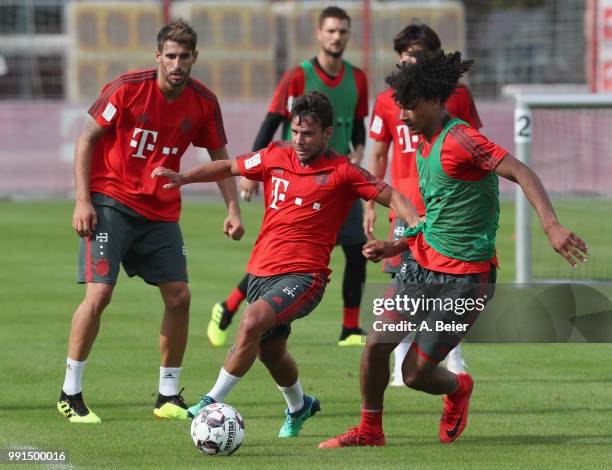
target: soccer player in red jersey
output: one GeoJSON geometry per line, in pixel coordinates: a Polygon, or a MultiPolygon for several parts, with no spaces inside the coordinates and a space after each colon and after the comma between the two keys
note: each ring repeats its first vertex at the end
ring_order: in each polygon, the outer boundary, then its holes
{"type": "MultiPolygon", "coordinates": [[[[405,258],[395,280],[395,294],[422,298],[479,302],[483,306],[494,292],[496,269],[495,240],[499,217],[498,175],[518,183],[536,211],[552,247],[574,267],[577,260],[585,261],[589,250],[581,239],[559,223],[547,194],[539,178],[533,171],[464,122],[449,115],[444,105],[463,73],[468,70],[472,62],[462,60],[459,52],[451,53],[422,51],[415,53],[415,62],[405,61],[386,79],[401,110],[401,118],[412,132],[423,135],[416,155],[420,187],[427,215],[415,230],[408,230],[405,238],[393,242],[372,240],[363,249],[367,257],[375,261],[395,255],[410,248],[415,259],[405,258]]],[[[455,374],[438,365],[450,350],[461,341],[478,316],[480,310],[463,311],[434,307],[426,311],[410,312],[405,310],[389,311],[382,314],[382,323],[369,334],[362,358],[361,369],[362,416],[360,425],[339,436],[320,443],[321,448],[364,446],[381,446],[385,444],[382,422],[384,392],[389,381],[389,355],[407,332],[389,333],[385,325],[397,326],[398,322],[416,313],[417,323],[425,321],[429,329],[416,329],[416,335],[403,366],[403,381],[411,388],[435,395],[443,395],[444,408],[439,428],[439,439],[446,444],[460,437],[467,423],[469,402],[474,383],[468,373],[455,374]]]]}
{"type": "MultiPolygon", "coordinates": [[[[253,151],[266,147],[271,142],[278,127],[282,125],[283,140],[290,140],[290,111],[293,100],[306,92],[316,90],[323,92],[331,101],[334,111],[334,131],[330,139],[330,145],[337,153],[348,156],[353,163],[359,165],[362,160],[366,136],[364,119],[368,114],[368,101],[367,80],[364,72],[342,58],[350,36],[351,19],[343,9],[333,6],[323,9],[318,18],[317,40],[320,47],[316,56],[287,71],[277,86],[267,114],[254,143],[253,151]]],[[[362,331],[359,327],[359,318],[362,289],[366,275],[366,261],[361,251],[366,239],[362,226],[363,212],[361,201],[356,201],[340,230],[335,244],[342,247],[346,260],[342,286],[343,308],[343,320],[338,345],[343,346],[362,346],[362,331]]],[[[207,333],[212,344],[221,345],[225,343],[226,331],[232,318],[246,294],[246,276],[231,293],[225,301],[215,304],[207,333]]],[[[248,199],[257,186],[257,182],[241,180],[241,186],[244,196],[248,199]]]]}
{"type": "MultiPolygon", "coordinates": [[[[57,408],[70,422],[97,423],[101,420],[84,404],[81,383],[84,368],[99,329],[101,314],[110,301],[121,263],[129,276],[138,275],[150,284],[158,286],[164,303],[164,312],[160,336],[161,361],[158,398],[154,408],[155,416],[165,418],[187,418],[186,407],[177,388],[187,339],[190,301],[184,244],[178,223],[181,201],[179,192],[162,190],[160,181],[149,178],[152,168],[162,165],[178,170],[181,157],[190,144],[207,148],[212,160],[227,160],[226,139],[220,109],[215,95],[203,85],[190,77],[191,68],[197,57],[197,35],[187,23],[180,21],[162,27],[157,36],[156,68],[126,73],[107,84],[89,111],[90,116],[77,142],[75,158],[76,202],[72,226],[81,238],[78,281],[87,285],[84,299],[74,313],[68,348],[67,369],[57,408]]],[[[224,233],[234,239],[240,239],[244,233],[234,180],[227,180],[219,186],[228,206],[229,215],[224,222],[224,233]]]]}
{"type": "MultiPolygon", "coordinates": [[[[391,184],[411,200],[423,216],[425,211],[418,184],[418,176],[415,158],[420,135],[411,133],[409,129],[399,117],[400,109],[393,99],[393,89],[389,88],[379,94],[375,103],[369,133],[374,142],[369,165],[369,171],[380,178],[384,178],[387,170],[389,146],[392,146],[391,172],[391,184]]],[[[441,42],[435,31],[424,23],[414,23],[407,26],[394,37],[394,49],[398,55],[400,63],[412,59],[414,52],[421,50],[435,51],[441,49],[441,42]]],[[[480,129],[482,125],[469,88],[460,82],[444,105],[449,114],[463,120],[475,129],[480,129]]],[[[394,364],[391,386],[403,386],[401,366],[410,346],[410,342],[401,342],[394,351],[394,364]]],[[[447,355],[446,364],[448,369],[456,373],[466,371],[460,344],[447,355]]],[[[389,240],[395,240],[402,237],[406,224],[391,211],[389,212],[390,229],[389,240]]],[[[377,216],[375,206],[369,202],[365,204],[364,219],[364,231],[371,237],[377,216]]],[[[400,267],[402,255],[383,260],[383,271],[395,275],[400,267]]],[[[403,256],[411,256],[410,252],[406,251],[403,256]]]]}
{"type": "Polygon", "coordinates": [[[197,404],[189,409],[189,415],[196,416],[208,403],[223,402],[229,392],[248,371],[257,357],[265,364],[287,402],[286,417],[278,437],[293,437],[298,435],[303,423],[320,409],[319,401],[313,396],[305,395],[299,382],[297,365],[287,350],[287,341],[293,321],[309,314],[321,300],[330,272],[328,267],[337,232],[357,198],[371,199],[399,213],[412,227],[418,224],[418,212],[401,194],[329,147],[334,117],[330,100],[322,93],[314,91],[296,98],[292,105],[291,142],[273,142],[266,148],[229,162],[212,162],[180,174],[164,168],[155,169],[153,176],[169,177],[168,189],[199,181],[214,181],[234,175],[241,175],[253,180],[263,182],[265,210],[262,226],[247,267],[249,275],[247,297],[248,305],[242,317],[234,346],[230,349],[214,386],[197,404]]]}

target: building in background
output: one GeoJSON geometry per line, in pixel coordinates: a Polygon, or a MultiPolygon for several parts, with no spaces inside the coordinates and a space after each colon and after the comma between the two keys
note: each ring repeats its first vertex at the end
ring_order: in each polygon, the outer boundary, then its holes
{"type": "MultiPolygon", "coordinates": [[[[192,0],[0,0],[0,73],[0,196],[70,195],[73,187],[72,166],[74,143],[81,128],[87,107],[98,95],[103,85],[124,71],[154,66],[155,35],[167,16],[182,17],[190,21],[198,33],[200,57],[193,70],[194,76],[216,91],[223,110],[231,155],[244,150],[244,142],[252,142],[281,71],[315,54],[316,48],[313,37],[319,11],[330,2],[319,1],[251,0],[230,1],[192,0]]],[[[446,49],[460,49],[477,62],[466,78],[476,97],[485,123],[485,134],[513,151],[512,105],[499,101],[504,85],[516,83],[546,85],[561,83],[587,89],[588,44],[596,44],[585,39],[585,30],[606,22],[586,21],[595,4],[612,0],[460,0],[412,1],[343,0],[338,2],[352,16],[352,44],[347,59],[369,72],[371,97],[384,88],[384,78],[395,65],[396,57],[391,46],[393,36],[413,19],[428,23],[438,32],[446,49]]],[[[186,163],[201,156],[192,152],[187,154],[186,163]]]]}
{"type": "MultiPolygon", "coordinates": [[[[78,101],[94,98],[103,84],[124,70],[150,66],[151,39],[164,21],[164,13],[190,20],[199,33],[202,58],[193,73],[217,91],[222,99],[259,100],[269,98],[280,70],[311,55],[315,49],[311,33],[319,10],[330,2],[245,0],[238,1],[126,0],[119,2],[92,0],[0,0],[0,53],[6,60],[7,73],[0,77],[0,99],[63,99],[78,101]]],[[[446,48],[464,50],[478,65],[470,75],[470,84],[476,97],[498,98],[504,85],[511,83],[586,83],[588,62],[587,33],[596,22],[586,20],[587,4],[602,5],[608,0],[522,0],[407,1],[345,0],[340,2],[353,18],[353,47],[348,59],[370,71],[373,92],[382,89],[384,77],[395,60],[390,46],[393,35],[413,19],[424,21],[438,31],[446,48]]],[[[606,51],[606,41],[612,41],[603,25],[597,35],[599,52],[606,51]]],[[[601,26],[612,18],[612,13],[601,19],[601,26]]]]}

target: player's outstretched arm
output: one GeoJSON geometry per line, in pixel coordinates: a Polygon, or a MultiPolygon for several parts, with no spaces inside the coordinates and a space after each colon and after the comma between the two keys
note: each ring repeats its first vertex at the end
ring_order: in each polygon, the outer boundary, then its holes
{"type": "MultiPolygon", "coordinates": [[[[381,179],[384,179],[387,166],[388,151],[390,143],[385,141],[375,141],[370,156],[368,170],[375,176],[381,179]]],[[[374,239],[374,229],[377,216],[374,201],[366,201],[365,206],[363,224],[364,231],[368,239],[374,239]]]]}
{"type": "MultiPolygon", "coordinates": [[[[216,182],[232,176],[236,176],[240,174],[238,167],[235,160],[228,160],[222,159],[201,165],[182,173],[176,172],[164,167],[157,167],[151,172],[151,177],[165,177],[170,181],[162,187],[168,189],[178,188],[184,185],[199,182],[216,182]]],[[[235,184],[232,179],[230,188],[220,186],[224,198],[228,207],[229,215],[224,221],[223,233],[235,240],[241,239],[244,234],[244,229],[240,215],[240,211],[235,184]]]]}
{"type": "MultiPolygon", "coordinates": [[[[374,199],[377,203],[389,207],[411,227],[415,227],[419,224],[420,220],[418,212],[414,205],[400,193],[390,186],[388,186],[374,199]]],[[[392,257],[408,249],[405,238],[394,241],[370,240],[364,245],[363,252],[365,258],[377,262],[384,258],[392,257]]]]}
{"type": "Polygon", "coordinates": [[[419,224],[420,220],[418,212],[415,206],[399,192],[389,185],[383,190],[381,191],[375,199],[376,202],[386,207],[390,207],[393,211],[411,227],[415,227],[419,224]]]}
{"type": "Polygon", "coordinates": [[[552,247],[575,268],[578,261],[587,262],[588,248],[582,239],[559,223],[548,195],[541,181],[535,172],[514,157],[508,154],[496,167],[495,173],[520,185],[525,195],[538,214],[539,219],[552,247]]]}
{"type": "Polygon", "coordinates": [[[90,183],[91,165],[95,144],[98,140],[107,130],[101,126],[89,115],[85,126],[79,137],[76,145],[74,169],[75,173],[75,208],[73,214],[72,227],[80,237],[88,237],[92,235],[97,223],[97,216],[94,208],[91,202],[90,187],[90,183]]]}
{"type": "Polygon", "coordinates": [[[163,177],[168,178],[169,182],[162,187],[168,189],[178,188],[183,185],[201,182],[216,182],[229,177],[241,175],[235,160],[220,160],[203,164],[184,172],[176,172],[170,169],[163,167],[157,167],[151,172],[151,177],[163,177]]]}

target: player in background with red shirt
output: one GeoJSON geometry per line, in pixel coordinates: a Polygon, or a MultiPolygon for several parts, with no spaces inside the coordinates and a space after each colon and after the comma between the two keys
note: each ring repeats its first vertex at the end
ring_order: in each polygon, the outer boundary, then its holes
{"type": "MultiPolygon", "coordinates": [[[[373,110],[369,135],[374,140],[368,170],[376,176],[384,180],[387,168],[389,147],[392,146],[391,170],[391,185],[409,198],[422,215],[426,214],[418,184],[418,175],[415,158],[420,135],[411,133],[409,129],[399,118],[400,109],[393,99],[393,89],[389,88],[378,95],[373,110]]],[[[413,58],[413,54],[419,50],[435,51],[441,49],[441,42],[435,31],[424,23],[414,23],[407,26],[394,37],[394,49],[398,55],[400,63],[413,58]]],[[[448,113],[465,121],[474,129],[480,129],[482,125],[469,88],[460,82],[445,104],[448,113]]],[[[402,379],[401,365],[410,347],[410,342],[401,342],[394,352],[394,365],[391,386],[404,386],[402,379]]],[[[461,346],[457,345],[446,358],[446,367],[454,373],[465,372],[465,364],[461,352],[461,346]]],[[[377,217],[375,207],[371,202],[366,202],[364,213],[364,231],[371,238],[377,217]]],[[[395,240],[402,237],[406,224],[391,211],[389,212],[390,229],[389,240],[395,240]]],[[[402,254],[383,261],[383,271],[395,276],[401,264],[402,254]]],[[[405,251],[403,256],[411,256],[410,251],[405,251]]]]}
{"type": "MultiPolygon", "coordinates": [[[[254,143],[253,151],[266,147],[271,141],[278,127],[282,125],[282,139],[290,140],[290,111],[293,100],[308,91],[318,90],[324,93],[331,101],[334,111],[334,131],[329,144],[340,155],[348,155],[353,163],[359,165],[362,160],[366,136],[364,119],[368,114],[368,101],[367,80],[364,72],[343,59],[343,55],[349,40],[351,23],[350,17],[343,9],[333,6],[324,9],[319,15],[317,37],[320,47],[316,56],[287,71],[277,86],[270,107],[254,143]]],[[[359,318],[362,289],[366,275],[366,261],[362,253],[362,247],[366,240],[363,230],[363,211],[361,201],[356,201],[338,235],[336,244],[341,246],[345,257],[345,267],[342,286],[343,308],[343,319],[338,345],[343,346],[362,346],[362,331],[359,326],[359,318]]],[[[212,317],[207,330],[208,337],[213,345],[224,345],[226,336],[226,330],[239,306],[246,295],[248,277],[246,275],[225,301],[215,304],[212,310],[212,317]]],[[[258,183],[242,179],[240,183],[244,198],[249,200],[258,183]]]]}
{"type": "Polygon", "coordinates": [[[197,404],[189,409],[189,414],[194,417],[208,404],[224,401],[228,393],[248,371],[257,357],[267,367],[287,402],[286,417],[278,437],[296,437],[304,422],[321,408],[315,397],[304,394],[299,381],[297,365],[287,350],[287,341],[293,321],[309,314],[321,300],[330,272],[328,265],[338,230],[356,199],[372,200],[392,208],[413,226],[418,224],[418,212],[401,194],[330,148],[328,144],[333,131],[333,113],[330,100],[320,92],[313,91],[295,99],[292,106],[291,142],[274,142],[266,148],[231,161],[212,162],[180,174],[164,168],[157,168],[152,175],[168,177],[170,181],[165,187],[171,188],[200,181],[214,181],[234,175],[241,175],[253,180],[263,182],[265,210],[262,226],[247,267],[249,275],[247,296],[248,306],[242,316],[235,343],[228,353],[215,385],[197,404]]]}
{"type": "MultiPolygon", "coordinates": [[[[577,260],[585,261],[589,250],[581,239],[559,223],[547,194],[538,176],[528,167],[459,119],[449,116],[443,104],[454,90],[459,79],[471,66],[472,61],[463,61],[459,52],[445,54],[442,50],[434,52],[422,51],[415,53],[415,61],[405,61],[385,80],[394,90],[394,98],[401,109],[401,118],[412,131],[423,136],[417,152],[419,182],[427,216],[416,230],[407,230],[407,237],[393,242],[372,240],[363,248],[367,257],[375,261],[395,255],[410,248],[415,259],[405,258],[395,280],[396,294],[450,300],[473,301],[486,302],[494,293],[496,268],[495,242],[499,219],[498,175],[518,183],[534,208],[552,247],[574,267],[577,260]]],[[[397,326],[398,322],[417,314],[416,323],[427,322],[431,330],[416,329],[416,335],[403,366],[403,380],[408,387],[434,395],[443,395],[444,408],[439,428],[439,441],[450,444],[460,436],[467,423],[469,402],[474,382],[468,373],[455,374],[439,365],[449,351],[462,340],[478,317],[480,310],[461,311],[457,308],[447,310],[435,307],[424,311],[386,311],[381,316],[384,325],[397,326]],[[461,324],[465,329],[451,331],[453,324],[461,324]]],[[[364,446],[381,446],[385,444],[382,422],[384,393],[389,379],[389,357],[393,348],[409,333],[390,333],[380,326],[370,331],[362,358],[360,379],[362,415],[360,425],[344,434],[321,443],[320,448],[364,446]]]]}
{"type": "MultiPolygon", "coordinates": [[[[212,160],[227,160],[226,141],[220,109],[215,95],[203,85],[190,77],[191,68],[197,57],[197,35],[187,23],[180,21],[162,27],[157,36],[156,68],[126,73],[106,85],[97,101],[89,109],[90,116],[77,142],[75,158],[76,201],[72,226],[81,238],[78,281],[87,285],[84,299],[74,314],[69,342],[66,374],[57,408],[71,423],[99,423],[101,419],[84,404],[81,385],[83,371],[100,326],[101,314],[110,301],[121,263],[129,276],[139,275],[149,284],[158,285],[164,304],[164,312],[160,336],[161,361],[158,398],[153,413],[160,418],[187,418],[186,407],[178,390],[178,382],[187,341],[190,299],[184,246],[178,222],[181,202],[179,191],[163,191],[160,182],[149,177],[153,168],[162,165],[178,170],[181,157],[190,144],[207,148],[212,160]]],[[[244,234],[234,179],[219,184],[229,210],[223,229],[226,234],[237,241],[244,234]]]]}

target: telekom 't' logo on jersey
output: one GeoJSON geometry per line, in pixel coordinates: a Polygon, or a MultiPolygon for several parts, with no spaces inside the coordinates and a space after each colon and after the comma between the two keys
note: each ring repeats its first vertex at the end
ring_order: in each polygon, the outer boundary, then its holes
{"type": "Polygon", "coordinates": [[[273,191],[273,199],[269,207],[276,209],[279,209],[276,202],[284,201],[286,196],[285,192],[287,189],[289,182],[288,180],[283,179],[276,177],[272,177],[273,191]]]}
{"type": "Polygon", "coordinates": [[[146,157],[143,153],[145,149],[151,153],[155,148],[155,144],[157,140],[158,132],[153,131],[139,128],[135,128],[132,135],[132,139],[130,143],[130,147],[136,148],[136,152],[132,156],[134,157],[146,159],[146,157]]]}
{"type": "Polygon", "coordinates": [[[402,148],[402,153],[414,152],[417,149],[411,144],[418,144],[419,140],[419,136],[411,134],[409,128],[405,125],[397,125],[396,129],[398,137],[398,142],[402,148]]]}

